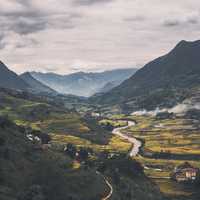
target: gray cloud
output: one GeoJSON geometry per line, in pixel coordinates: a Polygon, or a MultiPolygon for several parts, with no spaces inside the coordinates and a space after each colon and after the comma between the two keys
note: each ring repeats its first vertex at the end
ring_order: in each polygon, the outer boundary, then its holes
{"type": "Polygon", "coordinates": [[[139,21],[140,22],[146,20],[146,17],[141,15],[136,15],[138,16],[127,17],[123,19],[124,21],[131,22],[139,21]]]}
{"type": "Polygon", "coordinates": [[[175,44],[181,40],[192,40],[199,39],[199,12],[200,2],[193,0],[169,0],[167,1],[155,0],[60,0],[0,0],[0,47],[1,59],[10,65],[16,72],[23,72],[28,70],[45,71],[52,71],[60,73],[67,73],[75,71],[94,71],[131,66],[141,66],[156,57],[164,54],[170,50],[175,44]]]}
{"type": "Polygon", "coordinates": [[[4,41],[3,41],[5,36],[2,32],[0,35],[0,50],[5,48],[6,44],[4,41]]]}
{"type": "Polygon", "coordinates": [[[104,3],[108,3],[114,1],[112,0],[73,0],[73,3],[80,5],[86,6],[91,5],[104,3]]]}
{"type": "Polygon", "coordinates": [[[163,24],[164,26],[169,27],[173,27],[181,25],[181,22],[177,20],[165,20],[163,24]]]}
{"type": "Polygon", "coordinates": [[[47,25],[48,22],[40,18],[35,19],[31,18],[27,19],[28,18],[21,18],[19,19],[10,27],[12,30],[13,31],[20,34],[24,35],[34,33],[45,29],[47,25]]]}
{"type": "Polygon", "coordinates": [[[179,18],[171,18],[170,20],[170,18],[164,21],[163,24],[164,26],[169,27],[184,26],[190,25],[194,25],[198,24],[199,20],[197,19],[199,19],[199,15],[193,15],[195,16],[191,15],[193,16],[187,15],[189,16],[182,16],[184,17],[180,16],[179,18]]]}
{"type": "Polygon", "coordinates": [[[17,0],[15,1],[23,5],[28,7],[31,6],[31,2],[33,1],[30,0],[17,0]]]}

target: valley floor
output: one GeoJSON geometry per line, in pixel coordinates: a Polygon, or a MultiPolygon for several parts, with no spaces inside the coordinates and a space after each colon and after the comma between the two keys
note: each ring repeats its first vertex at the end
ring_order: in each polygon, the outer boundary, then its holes
{"type": "MultiPolygon", "coordinates": [[[[151,178],[154,183],[158,185],[161,191],[166,195],[172,197],[188,197],[198,192],[198,188],[193,185],[189,185],[181,184],[171,180],[171,174],[174,168],[185,162],[189,162],[191,164],[195,167],[200,168],[200,131],[198,125],[199,122],[194,120],[190,120],[182,118],[166,119],[161,120],[154,117],[144,116],[126,116],[126,117],[136,122],[135,126],[130,126],[125,129],[121,129],[121,135],[125,135],[129,138],[128,142],[133,141],[130,138],[136,138],[142,142],[143,144],[139,154],[134,158],[138,161],[143,164],[145,170],[145,174],[150,178],[151,178]]],[[[114,121],[122,120],[125,116],[117,116],[119,117],[114,117],[114,121]]]]}

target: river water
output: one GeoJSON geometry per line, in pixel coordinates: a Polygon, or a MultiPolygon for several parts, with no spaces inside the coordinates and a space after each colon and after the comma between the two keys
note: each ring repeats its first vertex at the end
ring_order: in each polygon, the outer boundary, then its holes
{"type": "Polygon", "coordinates": [[[135,122],[131,121],[125,121],[128,122],[128,125],[126,126],[113,129],[112,133],[115,135],[119,136],[124,139],[128,141],[133,144],[133,147],[129,154],[131,156],[129,157],[134,157],[139,153],[140,149],[140,148],[142,145],[141,141],[140,141],[133,137],[127,135],[123,133],[121,133],[121,131],[126,129],[132,126],[135,126],[135,122]]]}

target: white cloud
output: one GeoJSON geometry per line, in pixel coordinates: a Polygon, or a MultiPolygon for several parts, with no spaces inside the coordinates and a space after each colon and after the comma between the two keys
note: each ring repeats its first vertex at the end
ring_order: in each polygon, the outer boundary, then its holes
{"type": "Polygon", "coordinates": [[[0,51],[1,59],[12,67],[12,69],[18,72],[22,72],[27,70],[48,71],[54,71],[60,73],[66,73],[79,70],[100,71],[106,69],[136,66],[141,66],[146,62],[169,51],[177,42],[183,39],[188,40],[194,40],[199,39],[199,14],[200,2],[193,0],[170,0],[166,1],[160,0],[113,0],[107,1],[93,0],[29,0],[25,1],[21,0],[0,0],[0,51]]]}

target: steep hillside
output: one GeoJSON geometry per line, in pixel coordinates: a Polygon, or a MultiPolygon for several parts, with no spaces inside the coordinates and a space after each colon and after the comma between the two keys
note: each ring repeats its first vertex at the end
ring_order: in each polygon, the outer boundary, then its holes
{"type": "Polygon", "coordinates": [[[55,91],[49,87],[44,84],[40,82],[34,78],[32,76],[29,72],[27,72],[20,75],[21,80],[22,79],[29,85],[34,93],[41,93],[54,94],[57,92],[55,91]]]}
{"type": "Polygon", "coordinates": [[[81,116],[77,113],[66,109],[60,105],[52,104],[46,100],[34,99],[34,97],[23,95],[15,91],[14,93],[0,89],[0,116],[7,116],[16,123],[20,125],[31,127],[36,130],[44,131],[45,133],[61,135],[66,135],[79,136],[77,137],[88,139],[88,140],[98,144],[107,144],[111,136],[108,132],[101,128],[95,120],[90,118],[81,116]]]}
{"type": "Polygon", "coordinates": [[[0,117],[0,194],[0,200],[7,200],[56,200],[75,199],[79,200],[90,199],[100,199],[106,189],[105,181],[92,170],[72,170],[72,160],[67,156],[60,152],[50,150],[43,151],[36,143],[32,143],[26,136],[27,132],[23,127],[16,126],[15,124],[4,118],[0,117]],[[90,193],[86,192],[90,189],[92,190],[90,193]]]}
{"type": "Polygon", "coordinates": [[[154,60],[146,65],[141,69],[136,72],[131,78],[123,82],[121,85],[102,96],[101,97],[93,98],[93,102],[97,102],[101,104],[123,104],[133,108],[137,103],[139,107],[148,108],[148,103],[150,105],[149,109],[157,106],[164,105],[171,106],[179,101],[181,101],[189,95],[190,95],[190,88],[200,87],[200,59],[199,55],[200,47],[200,41],[191,42],[181,41],[172,51],[165,55],[154,60]]]}
{"type": "Polygon", "coordinates": [[[6,65],[2,62],[0,60],[0,87],[15,89],[22,90],[27,89],[29,86],[26,82],[21,79],[18,75],[8,69],[6,65]]]}
{"type": "Polygon", "coordinates": [[[114,82],[109,82],[104,85],[98,92],[99,93],[106,93],[113,89],[113,88],[118,86],[118,83],[113,81],[114,82]]]}
{"type": "Polygon", "coordinates": [[[47,85],[60,93],[69,94],[88,97],[94,94],[100,90],[106,84],[110,82],[116,82],[118,86],[120,83],[128,78],[136,72],[136,69],[120,69],[118,70],[107,71],[100,73],[88,73],[80,72],[68,75],[61,75],[50,73],[45,74],[41,73],[33,72],[31,74],[34,78],[47,85]]]}

